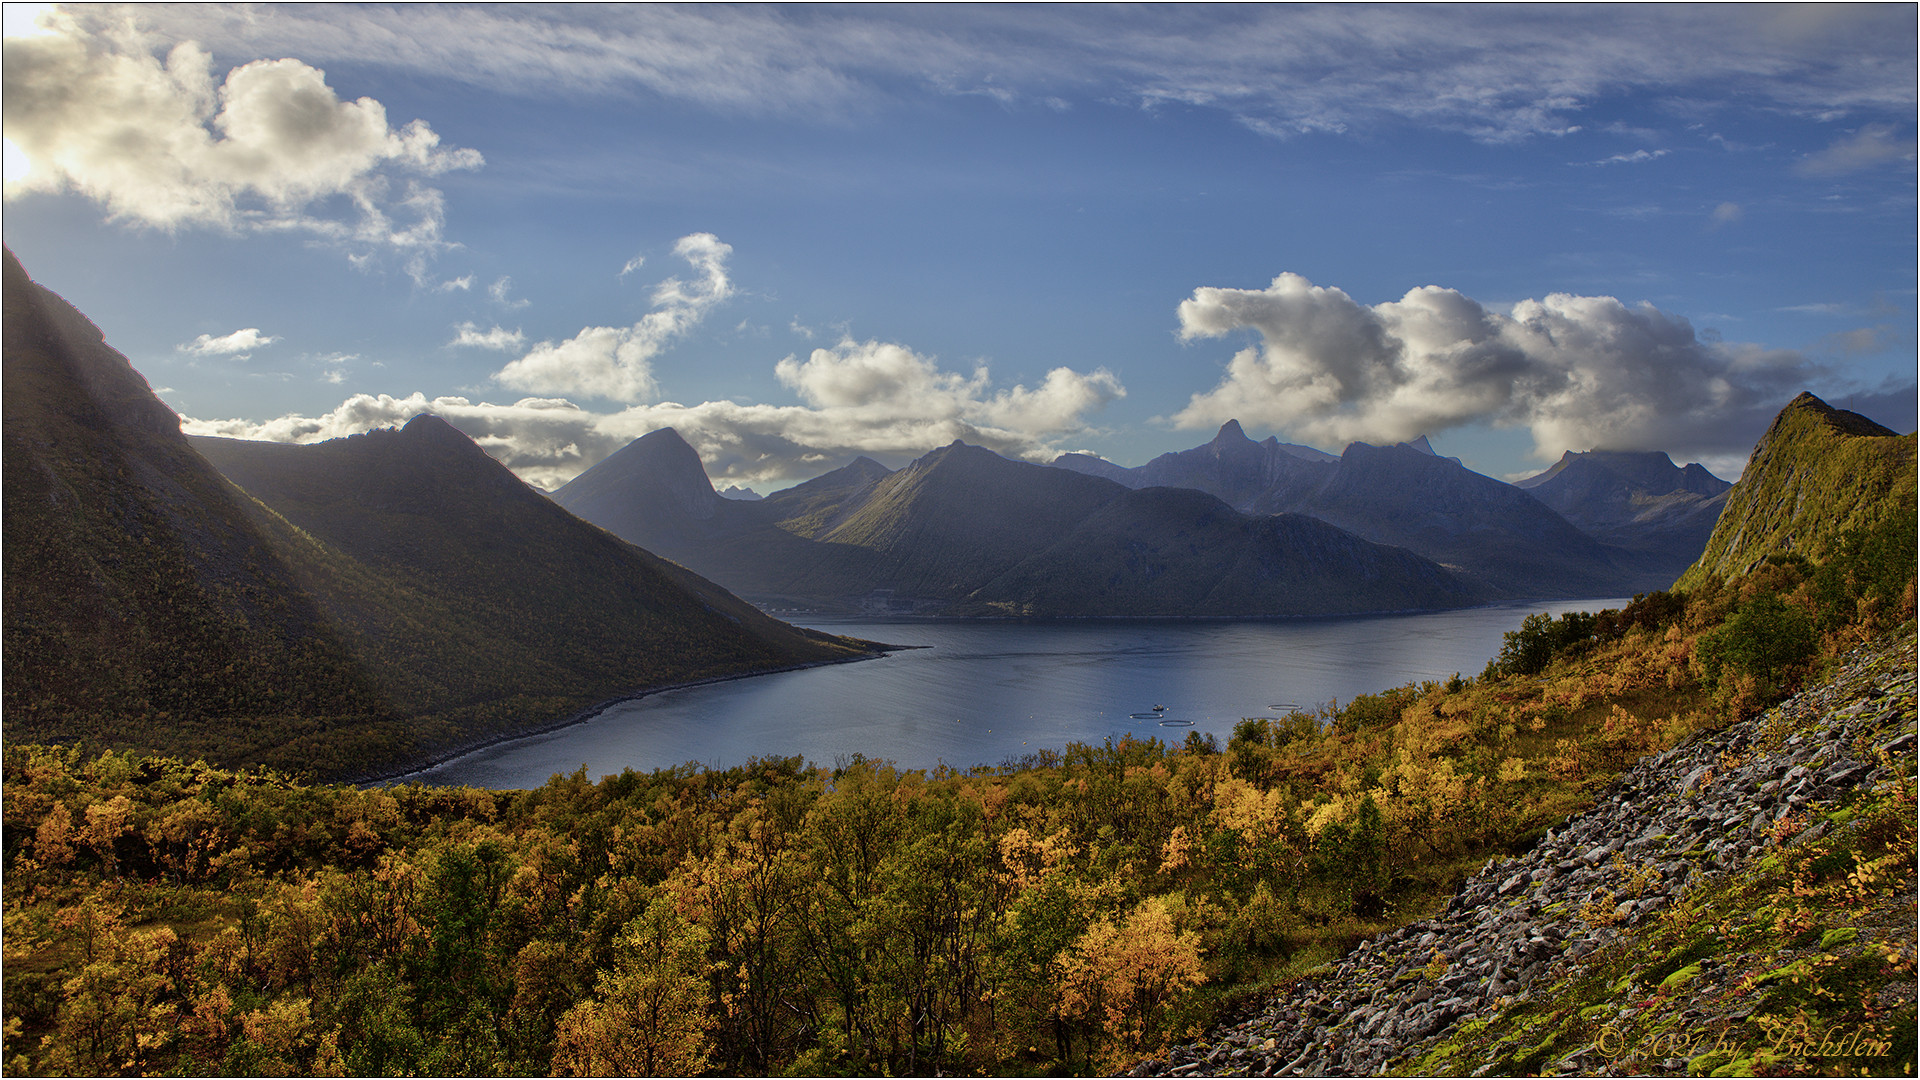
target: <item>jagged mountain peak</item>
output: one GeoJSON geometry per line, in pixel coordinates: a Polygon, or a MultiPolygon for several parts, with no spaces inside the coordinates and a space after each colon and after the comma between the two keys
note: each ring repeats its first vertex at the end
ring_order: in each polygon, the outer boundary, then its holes
{"type": "Polygon", "coordinates": [[[1553,494],[1557,492],[1578,493],[1580,498],[1599,497],[1602,493],[1617,492],[1621,497],[1665,495],[1676,491],[1711,497],[1733,486],[1694,462],[1683,469],[1675,465],[1669,455],[1662,451],[1627,451],[1598,449],[1584,452],[1569,451],[1547,471],[1514,484],[1557,506],[1556,498],[1563,501],[1574,496],[1553,494]]]}
{"type": "Polygon", "coordinates": [[[1252,445],[1253,441],[1245,433],[1238,419],[1230,419],[1221,426],[1211,444],[1215,446],[1223,446],[1244,443],[1252,445]]]}
{"type": "Polygon", "coordinates": [[[1802,391],[1782,410],[1773,427],[1779,427],[1790,414],[1806,413],[1820,417],[1823,421],[1837,430],[1849,435],[1872,437],[1894,436],[1898,433],[1860,414],[1834,407],[1810,392],[1802,391]]]}
{"type": "Polygon", "coordinates": [[[1769,555],[1795,554],[1817,561],[1825,557],[1849,531],[1880,528],[1894,515],[1912,529],[1915,510],[1915,435],[1901,435],[1857,413],[1836,409],[1805,391],[1781,410],[1756,446],[1739,483],[1728,492],[1726,506],[1700,558],[1676,583],[1687,588],[1710,575],[1729,577],[1744,573],[1769,555]]]}

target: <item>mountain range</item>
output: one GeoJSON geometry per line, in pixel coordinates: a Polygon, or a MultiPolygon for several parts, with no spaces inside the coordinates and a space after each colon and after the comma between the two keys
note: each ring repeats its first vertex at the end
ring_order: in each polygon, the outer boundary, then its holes
{"type": "Polygon", "coordinates": [[[144,748],[232,763],[273,763],[346,775],[557,720],[600,701],[661,685],[872,655],[872,646],[782,624],[702,578],[566,514],[437,417],[313,447],[189,439],[143,379],[84,316],[30,279],[9,251],[5,261],[4,695],[9,739],[144,748]]]}
{"type": "Polygon", "coordinates": [[[1186,616],[1317,615],[1462,606],[1485,600],[1486,592],[1432,561],[1299,514],[1247,516],[1204,492],[1171,488],[1135,489],[1098,477],[1011,460],[956,441],[894,472],[867,458],[750,504],[715,495],[696,453],[677,433],[665,428],[643,436],[554,492],[554,502],[630,541],[671,558],[763,604],[833,610],[872,610],[959,615],[1153,615],[1186,616]]]}
{"type": "Polygon", "coordinates": [[[1665,588],[1700,554],[1730,486],[1696,465],[1677,469],[1663,453],[1571,453],[1553,469],[1515,486],[1436,455],[1425,439],[1385,447],[1354,443],[1338,456],[1271,438],[1257,443],[1229,421],[1209,443],[1129,469],[1087,454],[1062,455],[1051,467],[1019,463],[957,441],[894,472],[867,458],[750,504],[716,494],[695,451],[670,428],[646,434],[552,493],[555,503],[627,540],[671,558],[762,604],[834,611],[872,610],[959,615],[1324,615],[1458,606],[1501,599],[1622,595],[1665,588]]]}
{"type": "Polygon", "coordinates": [[[1385,447],[1355,442],[1338,457],[1305,447],[1249,439],[1236,421],[1228,421],[1209,444],[1160,456],[1131,470],[1086,454],[1062,455],[1053,465],[1108,478],[1135,488],[1166,484],[1210,492],[1246,514],[1301,513],[1336,524],[1372,541],[1402,546],[1462,572],[1497,595],[1511,597],[1619,595],[1665,587],[1699,555],[1722,504],[1714,498],[1731,486],[1696,464],[1677,469],[1664,453],[1574,452],[1541,475],[1511,485],[1468,470],[1458,459],[1439,457],[1425,438],[1385,447]]]}

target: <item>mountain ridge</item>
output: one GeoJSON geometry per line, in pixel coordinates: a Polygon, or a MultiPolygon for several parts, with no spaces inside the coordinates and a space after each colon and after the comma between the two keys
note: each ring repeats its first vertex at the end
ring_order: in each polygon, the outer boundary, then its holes
{"type": "Polygon", "coordinates": [[[1797,556],[1816,561],[1828,555],[1846,532],[1887,527],[1912,529],[1915,516],[1916,434],[1901,435],[1857,413],[1836,409],[1809,392],[1802,392],[1778,414],[1754,449],[1740,482],[1727,493],[1727,503],[1703,552],[1678,581],[1677,588],[1697,585],[1710,575],[1727,578],[1748,572],[1769,556],[1797,556]]]}
{"type": "Polygon", "coordinates": [[[1537,499],[1514,498],[1517,487],[1466,469],[1458,458],[1439,456],[1426,436],[1385,447],[1356,441],[1337,456],[1280,443],[1274,436],[1256,444],[1230,419],[1206,445],[1162,455],[1132,470],[1086,455],[1061,455],[1053,466],[1109,478],[1135,488],[1161,484],[1207,491],[1247,514],[1303,513],[1375,541],[1405,548],[1476,578],[1496,596],[1511,598],[1618,595],[1663,587],[1697,555],[1691,536],[1646,538],[1651,526],[1630,524],[1603,534],[1563,520],[1559,507],[1536,507],[1537,499]]]}
{"type": "Polygon", "coordinates": [[[693,462],[680,454],[662,466],[682,474],[670,482],[639,472],[637,455],[597,466],[552,494],[557,502],[765,603],[960,615],[1313,615],[1460,606],[1482,600],[1485,594],[1412,553],[1385,553],[1359,536],[1337,541],[1326,523],[1251,527],[1253,519],[1206,495],[1210,508],[1181,507],[1096,476],[1006,459],[986,449],[955,441],[894,472],[865,459],[754,503],[719,506],[711,517],[694,522],[658,492],[693,485],[693,462]],[[1304,550],[1366,585],[1345,601],[1338,599],[1340,573],[1321,573],[1271,547],[1280,535],[1305,543],[1304,550]],[[1079,556],[1098,551],[1101,573],[1079,556]],[[1189,522],[1184,532],[1166,513],[1189,522]],[[1382,581],[1398,582],[1396,597],[1382,581]]]}
{"type": "Polygon", "coordinates": [[[32,281],[9,250],[5,260],[5,693],[9,739],[140,747],[216,760],[346,775],[416,760],[438,748],[540,725],[607,698],[661,684],[873,654],[870,646],[780,624],[710,583],[565,513],[437,416],[417,417],[402,427],[309,446],[188,438],[145,380],[82,313],[32,281]]]}

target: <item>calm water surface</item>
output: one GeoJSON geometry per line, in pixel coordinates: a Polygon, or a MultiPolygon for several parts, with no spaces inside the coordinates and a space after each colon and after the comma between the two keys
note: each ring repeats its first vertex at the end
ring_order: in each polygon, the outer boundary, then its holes
{"type": "Polygon", "coordinates": [[[1022,621],[932,621],[908,619],[795,619],[828,632],[919,648],[873,660],[770,675],[664,693],[622,703],[569,728],[484,749],[407,778],[430,783],[525,789],[585,766],[590,777],[696,762],[711,767],[734,767],[755,756],[800,756],[826,766],[858,753],[914,768],[994,764],[1038,750],[1126,735],[1182,741],[1190,730],[1214,734],[1224,744],[1238,720],[1341,700],[1414,681],[1477,674],[1527,613],[1623,607],[1624,599],[1551,602],[1415,615],[1280,621],[1076,620],[1022,621]]]}

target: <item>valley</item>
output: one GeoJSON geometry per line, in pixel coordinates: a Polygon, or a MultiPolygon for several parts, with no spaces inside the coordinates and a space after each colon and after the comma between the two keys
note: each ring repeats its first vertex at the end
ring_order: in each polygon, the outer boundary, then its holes
{"type": "Polygon", "coordinates": [[[1575,455],[1525,489],[1475,475],[1417,445],[1350,446],[1337,462],[1246,439],[1237,426],[1158,469],[1220,493],[1017,462],[958,443],[895,471],[864,461],[757,501],[723,498],[673,431],[645,435],[551,498],[527,486],[439,417],[308,446],[191,438],[89,322],[7,264],[5,783],[7,1074],[1223,1073],[1359,1069],[1685,1072],[1689,1067],[1911,1070],[1914,844],[1915,441],[1806,394],[1787,404],[1731,490],[1660,455],[1575,455]],[[1204,729],[1163,726],[1183,702],[1153,700],[1134,727],[984,762],[913,768],[862,749],[814,762],[762,731],[743,763],[565,771],[527,787],[341,784],[552,724],[648,689],[883,655],[886,645],[776,621],[714,579],[742,575],[774,600],[902,607],[901,639],[916,625],[1018,629],[1026,613],[1213,615],[1441,609],[1405,619],[1462,619],[1562,571],[1576,592],[1656,575],[1710,516],[1713,530],[1679,579],[1596,613],[1566,600],[1499,633],[1483,671],[1423,672],[1395,686],[1225,711],[1204,729]],[[1673,1054],[1675,1026],[1707,1016],[1743,1031],[1852,1031],[1848,1055],[1749,1039],[1673,1054]],[[614,525],[688,556],[685,566],[614,535],[614,525]]]}

